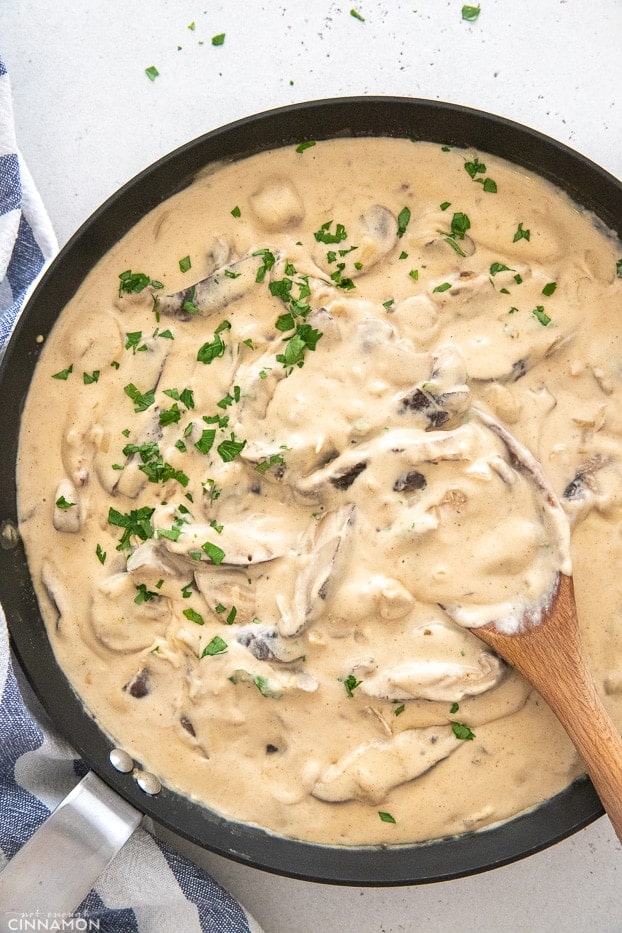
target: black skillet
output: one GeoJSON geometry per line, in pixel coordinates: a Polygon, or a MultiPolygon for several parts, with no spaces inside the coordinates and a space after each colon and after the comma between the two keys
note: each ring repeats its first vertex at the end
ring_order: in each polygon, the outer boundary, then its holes
{"type": "Polygon", "coordinates": [[[88,271],[112,245],[152,208],[190,183],[197,172],[213,161],[238,159],[265,149],[338,136],[391,136],[425,140],[498,155],[534,171],[565,189],[576,202],[597,214],[606,225],[622,236],[622,184],[590,161],[551,139],[510,121],[456,105],[407,98],[359,97],[298,104],[244,119],[211,132],[177,149],[131,180],[94,213],[66,245],[40,281],[16,327],[0,370],[0,532],[0,599],[7,616],[12,643],[31,685],[60,732],[108,786],[158,823],[208,849],[251,866],[307,880],[356,885],[395,885],[438,881],[475,873],[522,858],[570,835],[602,814],[602,807],[589,781],[584,777],[537,808],[496,827],[428,843],[390,847],[327,847],[278,837],[253,826],[231,821],[165,788],[154,798],[142,793],[131,776],[114,771],[109,762],[110,743],[84,709],[56,663],[45,633],[21,544],[10,546],[16,521],[15,475],[20,415],[41,347],[40,335],[45,337],[88,271]]]}

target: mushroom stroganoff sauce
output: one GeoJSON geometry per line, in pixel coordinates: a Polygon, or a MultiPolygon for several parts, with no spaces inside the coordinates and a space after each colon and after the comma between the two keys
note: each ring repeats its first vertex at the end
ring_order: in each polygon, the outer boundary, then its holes
{"type": "Polygon", "coordinates": [[[335,845],[409,842],[456,834],[508,819],[566,787],[583,769],[569,741],[539,696],[468,630],[491,619],[511,629],[525,613],[535,623],[560,570],[573,570],[586,653],[609,710],[622,723],[621,587],[612,570],[620,560],[622,388],[620,358],[621,246],[596,220],[543,180],[494,156],[427,143],[375,138],[287,147],[209,170],[138,223],[87,276],[46,340],[23,415],[18,474],[20,526],[40,604],[57,659],[88,709],[114,741],[168,785],[234,819],[258,824],[278,834],[335,845]],[[543,497],[504,439],[506,429],[540,462],[557,496],[543,497]]]}

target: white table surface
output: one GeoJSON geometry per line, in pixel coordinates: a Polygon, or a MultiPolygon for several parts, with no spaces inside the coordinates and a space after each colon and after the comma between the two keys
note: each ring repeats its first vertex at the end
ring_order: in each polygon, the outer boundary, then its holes
{"type": "MultiPolygon", "coordinates": [[[[512,118],[570,145],[622,178],[622,0],[481,0],[481,13],[475,24],[461,21],[462,0],[272,0],[80,0],[0,0],[0,50],[11,75],[18,142],[47,208],[61,245],[100,202],[129,178],[160,156],[203,132],[252,113],[296,101],[353,94],[403,95],[456,102],[512,118]],[[154,65],[161,75],[152,83],[144,68],[154,65]],[[225,32],[224,46],[213,47],[211,37],[225,32]],[[353,5],[365,19],[363,23],[349,13],[353,5]]],[[[371,889],[326,886],[270,876],[175,841],[243,901],[268,933],[392,933],[418,931],[496,933],[500,931],[622,931],[622,852],[606,817],[572,838],[526,860],[476,877],[418,887],[371,889]]]]}

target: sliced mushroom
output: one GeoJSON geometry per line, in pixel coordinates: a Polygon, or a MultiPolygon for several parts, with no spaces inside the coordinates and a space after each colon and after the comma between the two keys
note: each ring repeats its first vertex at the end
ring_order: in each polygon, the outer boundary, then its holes
{"type": "Polygon", "coordinates": [[[41,569],[41,581],[53,611],[56,631],[60,631],[62,624],[63,616],[70,606],[70,599],[63,584],[59,578],[52,564],[48,561],[44,559],[41,569]]]}
{"type": "Polygon", "coordinates": [[[161,540],[149,539],[135,548],[127,560],[127,571],[143,578],[154,578],[159,579],[169,577],[179,577],[186,571],[185,562],[175,558],[163,549],[161,540]]]}
{"type": "Polygon", "coordinates": [[[467,383],[467,374],[465,364],[461,354],[453,348],[442,346],[434,353],[429,377],[423,382],[413,388],[407,395],[402,398],[400,411],[409,414],[418,413],[424,418],[424,426],[431,428],[439,428],[467,411],[470,401],[470,393],[467,383]]]}
{"type": "Polygon", "coordinates": [[[122,572],[114,574],[94,589],[89,616],[90,628],[96,640],[112,651],[124,653],[135,653],[151,646],[157,637],[162,637],[170,620],[170,606],[167,599],[154,595],[141,602],[136,601],[141,591],[133,575],[122,572]]]}
{"type": "Polygon", "coordinates": [[[188,523],[184,525],[177,540],[163,539],[165,548],[172,553],[190,558],[195,564],[198,560],[212,562],[216,564],[246,566],[251,564],[267,562],[291,552],[296,546],[298,535],[292,526],[279,517],[274,518],[260,513],[250,513],[239,521],[227,523],[217,529],[211,524],[188,523]]]}
{"type": "Polygon", "coordinates": [[[53,526],[57,531],[67,533],[76,533],[80,530],[82,519],[82,508],[79,494],[74,485],[69,479],[65,478],[59,484],[56,490],[53,517],[53,526]]]}
{"type": "Polygon", "coordinates": [[[469,458],[473,440],[473,425],[461,425],[453,430],[441,431],[421,431],[416,428],[394,429],[348,450],[332,460],[324,467],[299,480],[295,487],[302,496],[316,494],[330,486],[334,486],[334,480],[347,476],[362,463],[371,463],[378,457],[389,452],[404,454],[405,463],[419,464],[431,461],[446,460],[463,460],[469,458]]]}
{"type": "Polygon", "coordinates": [[[212,272],[205,278],[176,293],[158,297],[158,311],[162,315],[188,321],[208,316],[227,307],[245,296],[256,287],[257,272],[262,261],[261,256],[247,255],[212,272]]]}
{"type": "Polygon", "coordinates": [[[221,621],[225,621],[231,611],[235,610],[235,621],[242,624],[251,623],[256,614],[255,595],[254,588],[245,570],[222,566],[218,567],[213,565],[201,563],[194,571],[194,580],[199,591],[210,608],[221,621]]]}
{"type": "Polygon", "coordinates": [[[248,649],[256,660],[286,663],[290,663],[301,660],[304,655],[304,647],[297,641],[283,639],[276,627],[269,626],[253,623],[242,627],[237,632],[236,636],[239,643],[248,649]]]}
{"type": "Polygon", "coordinates": [[[333,802],[356,800],[375,805],[381,803],[392,788],[415,779],[455,751],[462,743],[456,737],[451,726],[406,730],[388,740],[380,740],[363,743],[355,748],[325,770],[311,791],[312,795],[322,800],[333,802]]]}
{"type": "Polygon", "coordinates": [[[395,666],[363,680],[359,688],[360,692],[373,697],[391,700],[421,699],[435,701],[457,702],[469,697],[478,695],[492,689],[502,677],[505,669],[502,661],[490,651],[481,651],[474,662],[416,659],[395,666]]]}
{"type": "Polygon", "coordinates": [[[296,637],[323,613],[328,589],[338,570],[338,558],[343,556],[343,544],[354,517],[354,505],[348,504],[340,509],[326,514],[316,526],[312,526],[303,545],[302,565],[297,575],[293,597],[290,599],[280,598],[279,603],[281,614],[278,624],[279,631],[283,636],[296,637]]]}
{"type": "Polygon", "coordinates": [[[266,180],[262,185],[249,199],[251,209],[256,218],[263,228],[269,231],[277,230],[282,231],[300,223],[304,216],[305,212],[303,203],[292,181],[288,178],[274,177],[266,180]]]}

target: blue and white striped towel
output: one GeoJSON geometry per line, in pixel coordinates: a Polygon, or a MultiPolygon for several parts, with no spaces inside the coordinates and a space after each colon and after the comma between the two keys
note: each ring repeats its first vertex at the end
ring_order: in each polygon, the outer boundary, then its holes
{"type": "MultiPolygon", "coordinates": [[[[262,933],[256,923],[229,894],[206,873],[140,828],[125,846],[75,913],[75,921],[83,925],[62,928],[95,929],[114,933],[262,933]]],[[[25,706],[10,655],[5,619],[0,608],[0,868],[13,856],[84,773],[84,767],[70,747],[55,734],[32,696],[25,706]]],[[[16,145],[9,75],[0,59],[0,354],[30,287],[57,248],[50,222],[16,145]]],[[[0,903],[0,930],[4,928],[0,903]]]]}

